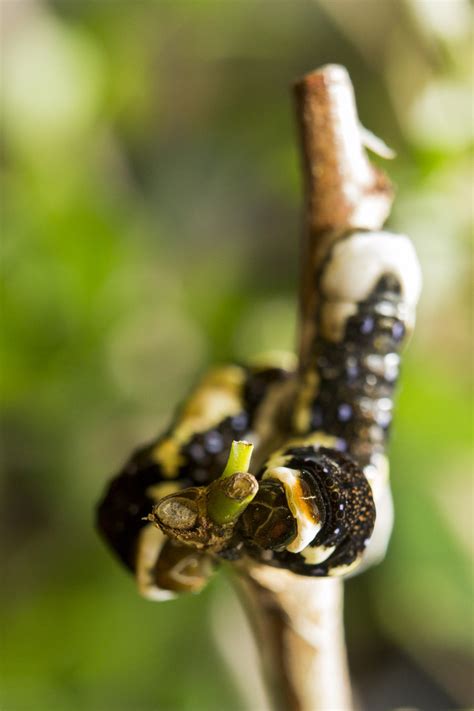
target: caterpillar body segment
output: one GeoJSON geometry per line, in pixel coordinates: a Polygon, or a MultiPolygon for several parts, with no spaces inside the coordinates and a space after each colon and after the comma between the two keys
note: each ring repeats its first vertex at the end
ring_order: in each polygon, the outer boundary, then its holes
{"type": "Polygon", "coordinates": [[[417,256],[407,237],[386,232],[366,232],[358,231],[344,235],[334,243],[315,278],[318,289],[318,298],[309,328],[314,333],[309,359],[301,375],[301,385],[294,413],[294,429],[301,434],[320,430],[345,439],[349,452],[362,467],[370,464],[374,455],[383,454],[392,417],[394,389],[399,375],[400,352],[414,326],[416,304],[420,293],[421,279],[417,256]]]}
{"type": "Polygon", "coordinates": [[[311,442],[310,437],[307,445],[289,443],[280,453],[277,459],[277,465],[270,463],[261,474],[262,488],[241,518],[244,534],[251,555],[268,564],[287,569],[299,574],[313,576],[343,575],[349,572],[357,566],[370,539],[375,523],[375,508],[370,486],[362,471],[351,458],[339,450],[320,446],[311,442]],[[268,506],[268,516],[262,524],[262,514],[259,510],[266,501],[284,495],[292,520],[282,515],[283,505],[278,509],[268,506]],[[256,537],[253,533],[256,517],[259,525],[259,546],[255,546],[256,537]],[[267,531],[266,545],[262,532],[267,531]]]}

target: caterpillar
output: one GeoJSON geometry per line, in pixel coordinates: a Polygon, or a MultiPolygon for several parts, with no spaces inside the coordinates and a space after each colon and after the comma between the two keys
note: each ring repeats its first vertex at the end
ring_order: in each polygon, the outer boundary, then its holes
{"type": "MultiPolygon", "coordinates": [[[[98,528],[124,563],[135,573],[141,594],[154,599],[164,599],[180,591],[201,589],[219,558],[235,559],[244,556],[303,575],[316,576],[345,575],[357,568],[377,539],[376,510],[386,505],[388,465],[385,451],[392,418],[394,389],[398,378],[401,350],[413,328],[421,283],[419,264],[411,243],[404,235],[359,230],[333,236],[324,261],[314,271],[315,304],[303,324],[309,355],[297,370],[290,356],[277,363],[270,360],[248,366],[229,365],[214,369],[202,380],[178,412],[166,434],[135,453],[110,486],[98,509],[98,528]],[[236,523],[231,539],[219,550],[196,549],[181,540],[155,516],[158,503],[176,497],[179,490],[207,486],[221,474],[232,440],[246,439],[254,443],[262,463],[257,472],[258,492],[236,523]]],[[[384,516],[381,525],[386,527],[389,516],[384,516]]]]}

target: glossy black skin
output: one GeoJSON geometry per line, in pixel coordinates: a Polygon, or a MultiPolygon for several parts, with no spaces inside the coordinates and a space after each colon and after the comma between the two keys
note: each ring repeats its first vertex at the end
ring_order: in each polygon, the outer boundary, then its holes
{"type": "Polygon", "coordinates": [[[136,546],[139,533],[146,524],[146,518],[151,511],[154,502],[147,493],[148,488],[164,481],[160,468],[157,464],[153,462],[150,455],[154,445],[148,445],[135,451],[120,473],[111,481],[98,505],[96,515],[96,525],[100,534],[118,557],[133,572],[135,568],[136,552],[136,546]]]}
{"type": "Polygon", "coordinates": [[[405,324],[396,316],[379,313],[382,307],[395,313],[401,301],[399,285],[393,277],[388,275],[381,278],[367,299],[358,304],[357,312],[347,320],[344,336],[340,342],[334,343],[321,338],[316,338],[312,351],[312,361],[310,367],[318,372],[319,384],[318,392],[311,406],[311,430],[326,432],[341,438],[347,443],[347,450],[361,466],[369,463],[372,455],[377,452],[384,452],[391,422],[391,411],[381,412],[371,405],[381,398],[392,400],[398,376],[397,368],[389,378],[369,368],[370,356],[384,357],[389,354],[399,354],[406,336],[405,324]]]}

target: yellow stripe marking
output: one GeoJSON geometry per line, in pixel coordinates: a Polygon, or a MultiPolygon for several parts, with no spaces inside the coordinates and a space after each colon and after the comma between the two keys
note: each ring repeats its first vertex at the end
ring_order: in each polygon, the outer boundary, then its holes
{"type": "Polygon", "coordinates": [[[182,447],[195,435],[206,431],[218,425],[223,419],[239,414],[243,410],[242,393],[246,375],[245,370],[237,366],[231,365],[216,368],[210,371],[202,380],[186,402],[178,416],[177,420],[171,435],[158,443],[152,453],[152,459],[161,466],[164,478],[175,478],[178,474],[179,469],[184,463],[184,459],[181,453],[182,447]]]}

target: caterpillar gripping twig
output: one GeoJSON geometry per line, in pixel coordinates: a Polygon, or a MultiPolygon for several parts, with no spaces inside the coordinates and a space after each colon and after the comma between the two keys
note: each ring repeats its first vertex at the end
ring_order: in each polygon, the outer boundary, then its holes
{"type": "Polygon", "coordinates": [[[199,590],[218,557],[237,558],[248,555],[264,563],[309,576],[341,575],[351,572],[361,560],[374,530],[375,513],[381,493],[387,496],[388,467],[385,450],[393,409],[393,396],[399,370],[400,351],[413,327],[421,280],[417,257],[406,236],[364,229],[329,231],[304,266],[314,297],[305,304],[301,327],[302,352],[298,371],[291,356],[267,359],[249,366],[230,365],[214,368],[204,377],[179,410],[170,428],[151,444],[137,451],[110,485],[98,509],[98,528],[119,557],[136,574],[142,594],[160,598],[165,577],[168,594],[187,588],[181,568],[176,587],[171,575],[162,576],[164,560],[173,561],[176,575],[183,559],[193,568],[188,589],[199,590]],[[260,488],[230,536],[201,545],[189,526],[186,535],[150,514],[163,497],[202,497],[200,491],[221,475],[233,440],[251,440],[256,446],[256,462],[267,459],[257,475],[260,488]]]}
{"type": "Polygon", "coordinates": [[[367,132],[360,128],[350,79],[343,68],[330,65],[303,77],[294,87],[302,146],[305,195],[305,235],[302,252],[298,356],[261,359],[249,365],[228,365],[214,368],[203,378],[178,411],[167,432],[135,453],[109,486],[98,508],[97,525],[104,539],[136,577],[141,594],[159,600],[202,589],[220,560],[232,561],[240,589],[248,598],[277,706],[287,709],[350,708],[351,702],[343,644],[341,578],[379,560],[385,553],[392,527],[392,509],[386,448],[393,414],[393,399],[399,373],[401,352],[413,328],[421,281],[417,256],[407,237],[382,230],[394,193],[387,177],[370,163],[365,152],[367,132]],[[242,454],[251,444],[255,446],[252,463],[242,454]]]}
{"type": "MultiPolygon", "coordinates": [[[[261,488],[232,539],[233,558],[246,554],[266,563],[309,576],[341,575],[351,572],[360,561],[373,531],[377,499],[388,474],[385,446],[392,417],[394,388],[398,377],[401,348],[414,324],[414,311],[420,288],[419,268],[414,250],[406,237],[385,232],[354,231],[335,239],[316,274],[319,296],[309,327],[313,334],[311,356],[300,373],[271,361],[252,367],[230,365],[211,370],[181,407],[173,424],[165,434],[135,454],[112,484],[99,508],[99,528],[125,564],[137,574],[142,594],[156,596],[158,585],[151,570],[162,567],[164,553],[169,554],[165,538],[146,517],[161,498],[191,486],[204,486],[221,474],[233,439],[245,438],[268,450],[265,433],[276,429],[266,421],[285,422],[285,412],[290,411],[290,424],[301,439],[270,458],[259,475],[261,488]],[[280,541],[289,539],[283,551],[280,541]],[[264,508],[269,518],[262,522],[264,508]],[[269,537],[265,544],[263,529],[269,537]]],[[[231,557],[228,545],[214,545],[221,556],[231,557]]],[[[192,580],[190,586],[193,591],[202,587],[192,580]]],[[[209,558],[205,570],[213,569],[209,558]]],[[[185,589],[181,575],[179,590],[185,589]]]]}

